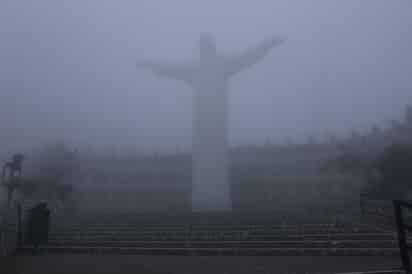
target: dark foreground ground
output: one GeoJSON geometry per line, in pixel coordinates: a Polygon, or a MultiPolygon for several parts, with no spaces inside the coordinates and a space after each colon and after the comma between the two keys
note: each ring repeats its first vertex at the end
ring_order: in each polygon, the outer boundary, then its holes
{"type": "Polygon", "coordinates": [[[50,273],[57,274],[75,273],[80,274],[107,273],[126,274],[130,273],[139,274],[165,273],[170,274],[212,274],[216,273],[229,274],[233,273],[240,274],[263,273],[261,274],[282,273],[330,273],[363,271],[386,270],[400,267],[400,258],[391,256],[383,257],[376,256],[364,257],[336,257],[328,256],[308,257],[304,256],[288,257],[256,257],[250,256],[246,257],[214,256],[154,256],[132,255],[42,255],[38,256],[17,256],[0,258],[0,274],[35,274],[46,274],[50,273]]]}

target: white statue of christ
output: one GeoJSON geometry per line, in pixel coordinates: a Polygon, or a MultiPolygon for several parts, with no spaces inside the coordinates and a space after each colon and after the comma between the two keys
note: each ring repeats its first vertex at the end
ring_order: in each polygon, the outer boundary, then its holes
{"type": "Polygon", "coordinates": [[[158,75],[183,81],[192,87],[194,91],[193,102],[193,133],[192,156],[192,211],[231,211],[232,205],[228,175],[228,141],[227,137],[228,105],[228,86],[230,77],[264,58],[273,47],[281,44],[282,39],[276,37],[264,41],[255,47],[235,56],[223,56],[218,54],[213,37],[209,33],[200,35],[200,55],[198,60],[188,64],[168,64],[149,61],[138,61],[136,66],[149,68],[158,75]]]}

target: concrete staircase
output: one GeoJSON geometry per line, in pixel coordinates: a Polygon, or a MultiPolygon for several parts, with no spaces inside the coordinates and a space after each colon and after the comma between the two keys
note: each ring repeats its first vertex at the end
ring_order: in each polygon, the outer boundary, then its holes
{"type": "MultiPolygon", "coordinates": [[[[225,221],[221,218],[208,217],[195,220],[186,218],[169,216],[146,217],[138,216],[114,216],[93,217],[61,222],[56,222],[52,225],[48,245],[41,247],[43,251],[51,253],[96,253],[170,255],[265,255],[269,256],[278,255],[292,256],[299,255],[309,256],[316,255],[342,255],[353,256],[376,255],[395,255],[399,253],[397,244],[396,233],[358,225],[345,224],[299,223],[286,225],[272,221],[266,222],[241,222],[225,221]]],[[[18,250],[23,253],[30,251],[30,246],[23,246],[18,250]]]]}

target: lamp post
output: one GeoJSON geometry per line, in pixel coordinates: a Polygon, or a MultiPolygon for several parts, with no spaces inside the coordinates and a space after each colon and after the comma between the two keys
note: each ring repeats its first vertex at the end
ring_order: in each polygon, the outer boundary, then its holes
{"type": "Polygon", "coordinates": [[[1,185],[6,188],[7,192],[7,207],[10,207],[13,196],[14,190],[19,186],[21,182],[20,181],[22,173],[22,163],[24,159],[24,155],[19,153],[13,155],[11,161],[6,162],[3,164],[1,181],[1,185]]]}

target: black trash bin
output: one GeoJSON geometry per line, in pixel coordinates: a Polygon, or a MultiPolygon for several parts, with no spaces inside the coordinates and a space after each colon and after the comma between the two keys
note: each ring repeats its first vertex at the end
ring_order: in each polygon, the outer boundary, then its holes
{"type": "Polygon", "coordinates": [[[45,245],[48,241],[49,228],[50,220],[50,211],[47,207],[47,203],[42,202],[30,209],[28,213],[27,224],[27,230],[25,239],[25,243],[33,246],[33,253],[37,252],[40,245],[45,245]]]}

